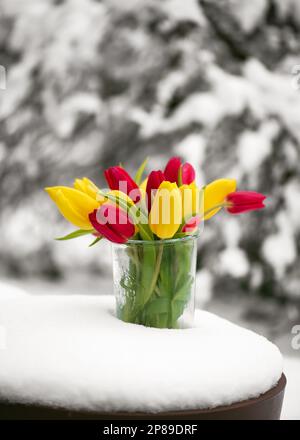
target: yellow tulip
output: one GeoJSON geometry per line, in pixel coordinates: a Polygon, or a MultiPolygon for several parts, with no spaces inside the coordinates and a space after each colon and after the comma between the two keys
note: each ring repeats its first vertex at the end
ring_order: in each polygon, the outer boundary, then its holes
{"type": "Polygon", "coordinates": [[[171,238],[175,235],[181,224],[182,220],[182,202],[181,193],[176,183],[172,183],[167,181],[162,182],[157,191],[153,202],[149,218],[149,224],[152,231],[154,233],[161,239],[167,239],[171,238]]]}
{"type": "Polygon", "coordinates": [[[88,230],[93,228],[89,220],[89,214],[99,207],[101,203],[86,193],[77,189],[61,186],[54,187],[44,188],[51,198],[56,204],[60,212],[69,222],[82,229],[88,230]]]}
{"type": "Polygon", "coordinates": [[[145,195],[146,191],[146,190],[148,179],[147,177],[140,185],[139,187],[141,191],[142,190],[145,195]]]}
{"type": "Polygon", "coordinates": [[[88,195],[93,198],[93,199],[98,200],[99,194],[99,188],[89,179],[85,177],[81,179],[75,179],[74,184],[74,188],[88,195]]]}
{"type": "Polygon", "coordinates": [[[194,182],[189,185],[185,184],[179,187],[181,193],[182,201],[182,211],[183,219],[187,221],[193,216],[199,214],[201,209],[203,205],[201,201],[201,192],[194,182]]]}
{"type": "Polygon", "coordinates": [[[232,179],[219,179],[214,181],[207,185],[204,189],[204,214],[207,213],[204,217],[204,220],[207,220],[214,216],[222,208],[220,207],[214,210],[214,206],[221,205],[224,201],[227,195],[233,192],[235,192],[236,188],[236,180],[232,179]]]}

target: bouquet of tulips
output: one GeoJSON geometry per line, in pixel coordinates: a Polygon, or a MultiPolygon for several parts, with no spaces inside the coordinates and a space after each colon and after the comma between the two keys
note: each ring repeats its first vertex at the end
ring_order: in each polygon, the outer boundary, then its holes
{"type": "Polygon", "coordinates": [[[184,325],[184,313],[192,303],[195,277],[196,256],[196,241],[202,224],[216,214],[223,208],[230,214],[237,214],[263,208],[265,196],[255,192],[236,191],[236,181],[232,179],[219,179],[202,188],[196,185],[194,168],[190,163],[182,163],[180,158],[174,157],[169,160],[164,170],[151,171],[147,178],[143,180],[143,175],[148,161],[144,161],[133,179],[122,166],[111,167],[104,172],[109,189],[100,189],[88,178],[76,179],[73,188],[61,186],[45,188],[64,217],[79,229],[58,240],[66,240],[89,234],[93,236],[92,246],[104,238],[114,243],[114,283],[117,302],[117,314],[120,319],[129,322],[163,328],[175,328],[184,325]]]}

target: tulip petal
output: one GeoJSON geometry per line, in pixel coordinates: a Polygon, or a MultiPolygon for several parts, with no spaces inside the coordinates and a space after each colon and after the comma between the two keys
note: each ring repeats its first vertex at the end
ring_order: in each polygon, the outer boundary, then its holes
{"type": "Polygon", "coordinates": [[[56,204],[59,210],[64,217],[70,222],[76,226],[82,229],[91,229],[91,225],[88,217],[90,212],[99,207],[99,202],[92,198],[86,194],[76,189],[62,186],[55,187],[49,187],[45,189],[51,198],[56,204]]]}
{"type": "Polygon", "coordinates": [[[214,216],[221,208],[215,209],[217,210],[210,211],[213,207],[222,204],[225,200],[227,195],[235,191],[236,189],[236,180],[232,179],[219,179],[214,181],[208,185],[204,189],[204,213],[209,212],[204,218],[204,220],[207,220],[214,216]]]}
{"type": "Polygon", "coordinates": [[[134,202],[134,203],[138,203],[141,199],[141,194],[138,186],[125,169],[120,167],[116,166],[115,167],[111,167],[105,170],[104,174],[110,189],[114,190],[118,190],[127,194],[134,202]]]}
{"type": "Polygon", "coordinates": [[[99,209],[90,214],[89,218],[94,228],[109,240],[116,243],[124,243],[135,234],[135,227],[130,220],[126,212],[125,212],[116,206],[110,203],[107,203],[102,205],[99,209]]]}
{"type": "Polygon", "coordinates": [[[265,208],[265,205],[262,203],[258,204],[252,204],[240,206],[236,206],[228,207],[227,210],[230,214],[236,215],[239,214],[244,213],[255,210],[259,210],[265,208]]]}
{"type": "Polygon", "coordinates": [[[199,215],[192,217],[184,226],[182,229],[182,232],[185,233],[191,233],[195,231],[198,227],[201,221],[201,219],[200,215],[199,215]]]}
{"type": "Polygon", "coordinates": [[[152,171],[149,176],[148,178],[146,190],[147,198],[148,212],[150,212],[152,204],[153,199],[154,201],[155,194],[160,185],[165,179],[165,177],[162,171],[158,170],[159,171],[152,171]]]}
{"type": "Polygon", "coordinates": [[[181,159],[178,157],[172,157],[168,162],[166,166],[164,171],[165,179],[170,182],[173,183],[177,183],[178,181],[179,172],[181,165],[181,159]]]}
{"type": "Polygon", "coordinates": [[[99,191],[99,189],[91,180],[86,177],[85,177],[81,179],[75,179],[74,184],[74,188],[86,194],[95,199],[97,199],[99,191]]]}
{"type": "Polygon", "coordinates": [[[193,167],[190,163],[186,162],[182,167],[182,184],[184,184],[189,185],[195,181],[195,171],[193,167]]]}
{"type": "Polygon", "coordinates": [[[254,210],[264,209],[265,205],[263,203],[266,198],[263,194],[251,191],[240,191],[234,192],[227,195],[226,200],[229,204],[227,211],[232,214],[238,214],[254,210]]]}
{"type": "Polygon", "coordinates": [[[171,238],[175,235],[181,224],[182,216],[182,200],[180,191],[176,183],[172,183],[165,181],[160,184],[153,202],[149,217],[149,224],[152,231],[161,239],[167,239],[171,238]]]}
{"type": "Polygon", "coordinates": [[[239,204],[251,204],[260,203],[266,199],[266,196],[260,193],[255,192],[251,191],[237,191],[231,193],[227,195],[226,199],[231,202],[238,205],[239,204]]]}
{"type": "Polygon", "coordinates": [[[89,217],[90,221],[93,226],[99,233],[110,241],[112,242],[121,244],[126,243],[127,240],[123,237],[117,234],[112,230],[105,225],[98,222],[98,218],[97,211],[96,209],[94,212],[89,215],[89,217]]]}
{"type": "Polygon", "coordinates": [[[199,213],[201,208],[200,191],[199,189],[194,182],[188,185],[183,185],[179,188],[181,193],[182,201],[182,215],[184,220],[188,219],[193,216],[199,213]]]}

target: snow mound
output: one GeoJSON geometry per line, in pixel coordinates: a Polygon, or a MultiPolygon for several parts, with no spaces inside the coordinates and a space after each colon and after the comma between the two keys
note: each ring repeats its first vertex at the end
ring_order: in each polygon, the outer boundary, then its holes
{"type": "Polygon", "coordinates": [[[182,330],[159,330],[120,322],[113,314],[114,304],[112,296],[24,296],[0,298],[0,324],[6,331],[6,349],[0,351],[0,398],[14,401],[52,405],[74,409],[89,409],[103,411],[124,410],[157,411],[215,407],[255,397],[275,386],[282,373],[282,358],[278,348],[261,336],[235,325],[208,312],[197,311],[194,328],[182,330]]]}
{"type": "MultiPolygon", "coordinates": [[[[16,296],[25,295],[26,295],[26,291],[11,283],[8,283],[5,281],[0,280],[0,297],[1,299],[8,298],[10,299],[16,296]]],[[[0,320],[0,324],[1,326],[1,322],[0,320]]]]}

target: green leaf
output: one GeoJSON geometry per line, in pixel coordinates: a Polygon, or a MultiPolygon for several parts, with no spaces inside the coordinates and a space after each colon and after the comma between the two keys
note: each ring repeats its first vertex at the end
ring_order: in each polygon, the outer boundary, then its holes
{"type": "Polygon", "coordinates": [[[163,248],[160,249],[158,257],[156,259],[156,251],[154,246],[145,244],[143,247],[143,254],[141,266],[141,301],[143,306],[148,302],[151,297],[153,292],[156,285],[160,267],[163,248]]]}
{"type": "Polygon", "coordinates": [[[186,304],[187,304],[186,301],[172,301],[172,328],[176,328],[176,324],[179,317],[183,314],[186,304]]]}
{"type": "Polygon", "coordinates": [[[101,237],[96,237],[96,239],[88,246],[91,247],[93,246],[100,241],[103,237],[104,236],[99,236],[101,237]]]}
{"type": "Polygon", "coordinates": [[[92,234],[94,231],[93,229],[89,230],[87,230],[79,229],[67,235],[62,237],[56,238],[56,240],[61,241],[69,240],[72,239],[86,235],[92,234]]]}
{"type": "Polygon", "coordinates": [[[182,238],[186,237],[188,235],[187,233],[179,232],[175,234],[173,238],[175,239],[182,238]]]}
{"type": "Polygon", "coordinates": [[[138,169],[134,179],[138,186],[139,185],[140,185],[145,168],[148,162],[148,158],[146,158],[140,166],[139,169],[138,169]]]}
{"type": "Polygon", "coordinates": [[[160,314],[168,313],[170,304],[170,302],[168,298],[159,298],[157,299],[152,300],[154,301],[149,302],[146,309],[147,315],[160,314]]]}
{"type": "Polygon", "coordinates": [[[181,285],[179,289],[176,292],[173,299],[174,301],[178,301],[187,302],[189,298],[191,290],[192,282],[193,284],[193,279],[190,275],[186,275],[185,280],[184,278],[181,282],[181,285]]]}

